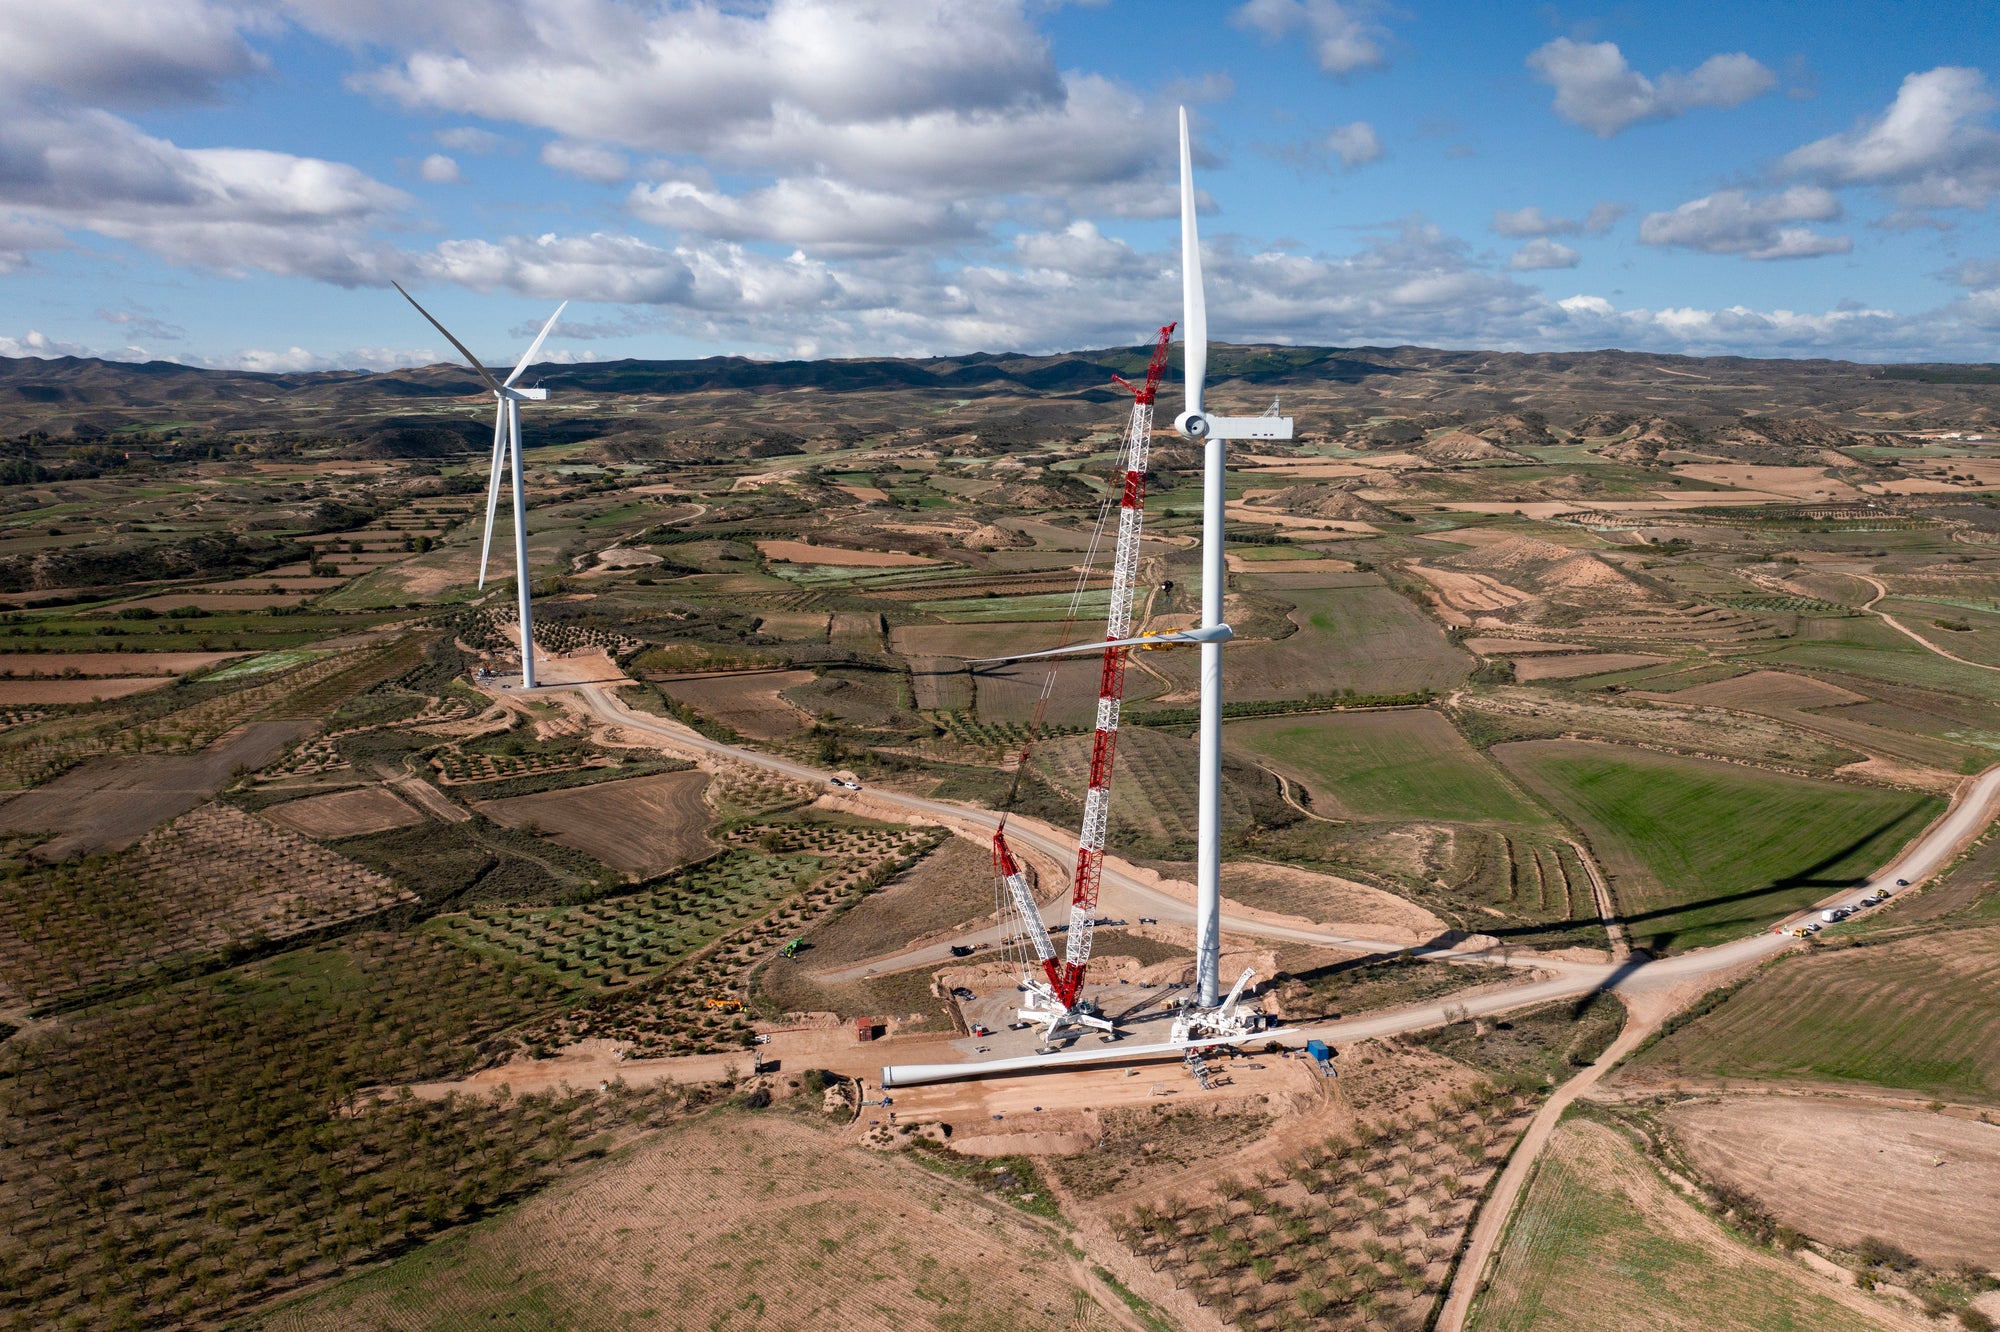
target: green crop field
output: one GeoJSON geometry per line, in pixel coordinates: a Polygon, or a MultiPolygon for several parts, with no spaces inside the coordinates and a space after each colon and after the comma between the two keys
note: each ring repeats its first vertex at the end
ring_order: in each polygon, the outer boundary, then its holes
{"type": "Polygon", "coordinates": [[[1234,722],[1225,727],[1225,743],[1269,761],[1269,765],[1308,788],[1322,813],[1362,819],[1475,822],[1546,823],[1546,815],[1515,792],[1489,761],[1467,744],[1444,716],[1426,708],[1405,711],[1306,715],[1234,722]]]}
{"type": "MultiPolygon", "coordinates": [[[[950,623],[970,623],[1063,621],[1070,613],[1073,598],[1068,592],[1016,596],[992,596],[916,602],[913,609],[937,614],[950,623]]],[[[1075,614],[1087,637],[1093,626],[1099,635],[1110,604],[1110,591],[1106,589],[1086,590],[1075,602],[1075,614]]]]}
{"type": "Polygon", "coordinates": [[[1886,862],[1944,807],[1935,797],[1806,779],[1736,765],[1673,757],[1603,744],[1560,741],[1532,741],[1495,746],[1493,753],[1533,790],[1582,829],[1610,873],[1619,912],[1629,924],[1635,942],[1655,951],[1701,946],[1749,932],[1859,880],[1886,862]]]}
{"type": "Polygon", "coordinates": [[[1628,1332],[1865,1332],[1879,1325],[1812,1289],[1810,1276],[1790,1262],[1750,1250],[1671,1193],[1615,1129],[1574,1119],[1556,1130],[1500,1244],[1493,1276],[1466,1325],[1477,1332],[1591,1332],[1612,1325],[1628,1332]]]}
{"type": "Polygon", "coordinates": [[[1989,925],[1850,949],[1829,950],[1783,959],[1731,996],[1720,1007],[1659,1041],[1634,1067],[1648,1077],[1796,1078],[1824,1082],[1891,1087],[1955,1100],[2000,1103],[2000,926],[1989,925]]]}

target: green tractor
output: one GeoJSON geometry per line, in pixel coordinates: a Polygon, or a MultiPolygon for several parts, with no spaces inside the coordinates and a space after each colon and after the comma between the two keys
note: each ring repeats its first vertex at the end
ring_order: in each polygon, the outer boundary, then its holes
{"type": "Polygon", "coordinates": [[[795,958],[805,945],[803,938],[793,938],[786,943],[782,950],[782,956],[786,958],[795,958]]]}

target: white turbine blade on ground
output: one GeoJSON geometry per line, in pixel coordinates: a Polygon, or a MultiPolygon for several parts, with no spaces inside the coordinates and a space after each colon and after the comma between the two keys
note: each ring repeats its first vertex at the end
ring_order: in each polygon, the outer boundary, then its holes
{"type": "Polygon", "coordinates": [[[399,284],[392,281],[392,285],[458,350],[467,362],[496,393],[501,390],[501,385],[467,348],[461,343],[433,316],[418,303],[399,284]]]}
{"type": "Polygon", "coordinates": [[[1186,411],[1198,416],[1202,414],[1207,358],[1207,342],[1205,304],[1196,217],[1187,113],[1184,107],[1180,110],[1180,154],[1184,316],[1183,323],[1185,402],[1186,411]]]}
{"type": "Polygon", "coordinates": [[[496,413],[492,451],[490,461],[488,499],[478,582],[478,587],[483,590],[489,568],[491,544],[499,495],[501,473],[504,463],[507,444],[506,421],[507,410],[505,398],[498,398],[496,402],[496,413]]]}
{"type": "Polygon", "coordinates": [[[969,660],[969,664],[988,664],[1032,660],[1067,655],[1080,655],[1119,647],[1142,646],[1158,646],[1230,641],[1234,633],[1227,624],[1219,625],[1111,640],[1098,640],[1022,654],[969,660]]]}
{"type": "Polygon", "coordinates": [[[566,307],[566,300],[558,308],[545,324],[513,371],[504,382],[504,386],[511,387],[530,364],[566,307]]]}

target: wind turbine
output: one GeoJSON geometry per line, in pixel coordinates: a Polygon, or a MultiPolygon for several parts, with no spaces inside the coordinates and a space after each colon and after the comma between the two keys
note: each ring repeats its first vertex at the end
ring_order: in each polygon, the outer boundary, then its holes
{"type": "Polygon", "coordinates": [[[1219,1003],[1220,911],[1220,797],[1223,647],[1234,635],[1224,619],[1224,583],[1225,440],[1290,440],[1293,421],[1280,416],[1232,417],[1205,414],[1203,397],[1207,364],[1207,329],[1187,116],[1184,106],[1180,111],[1180,167],[1184,314],[1183,318],[1185,409],[1173,423],[1179,434],[1203,447],[1204,465],[1202,614],[1200,627],[1191,634],[1200,644],[1199,771],[1197,856],[1196,959],[1199,1007],[1214,1010],[1219,1003]]]}
{"type": "Polygon", "coordinates": [[[391,284],[455,347],[496,396],[496,411],[490,467],[488,499],[478,583],[482,590],[486,580],[502,470],[511,445],[512,501],[520,627],[523,688],[535,689],[532,612],[525,520],[524,474],[519,409],[522,400],[543,401],[548,395],[546,387],[518,388],[514,385],[532,361],[567,305],[565,300],[550,317],[507,379],[501,382],[445,327],[399,285],[391,284]]]}

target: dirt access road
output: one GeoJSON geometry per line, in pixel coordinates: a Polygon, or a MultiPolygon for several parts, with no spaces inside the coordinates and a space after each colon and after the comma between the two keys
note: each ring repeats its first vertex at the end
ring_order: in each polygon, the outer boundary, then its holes
{"type": "Polygon", "coordinates": [[[1995,666],[1970,660],[1956,655],[1931,642],[1886,612],[1875,609],[1876,605],[1890,594],[1886,585],[1872,576],[1857,573],[1847,575],[1868,583],[1876,589],[1876,596],[1860,608],[1877,616],[1890,626],[1931,652],[1954,662],[1972,667],[1991,671],[2000,669],[1995,666]]]}

